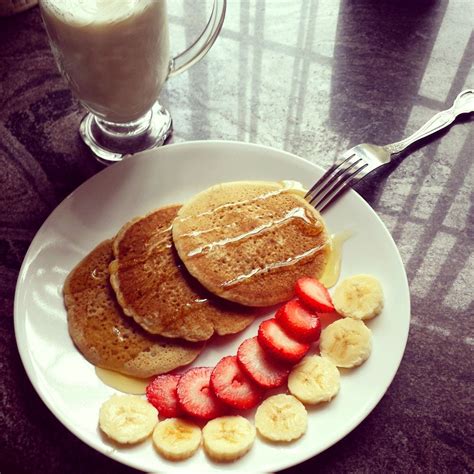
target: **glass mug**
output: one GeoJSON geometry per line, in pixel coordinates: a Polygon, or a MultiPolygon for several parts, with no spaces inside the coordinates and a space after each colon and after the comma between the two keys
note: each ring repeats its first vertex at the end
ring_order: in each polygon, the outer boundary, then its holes
{"type": "Polygon", "coordinates": [[[100,161],[107,163],[121,160],[125,155],[162,145],[172,131],[172,120],[168,111],[160,105],[157,99],[166,80],[182,72],[200,60],[212,46],[220,32],[225,16],[226,0],[214,0],[212,12],[206,27],[194,44],[175,57],[170,58],[166,0],[40,0],[41,13],[48,35],[51,47],[59,68],[75,95],[89,112],[80,123],[80,135],[100,161]]]}

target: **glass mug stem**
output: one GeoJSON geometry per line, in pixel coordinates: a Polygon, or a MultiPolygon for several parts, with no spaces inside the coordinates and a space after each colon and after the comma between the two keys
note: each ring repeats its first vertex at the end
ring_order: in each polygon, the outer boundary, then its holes
{"type": "Polygon", "coordinates": [[[129,10],[123,8],[124,3],[119,0],[111,0],[100,4],[102,9],[92,12],[82,8],[84,2],[67,2],[74,7],[71,11],[61,12],[61,0],[40,0],[41,11],[52,49],[60,70],[76,96],[89,112],[82,120],[79,131],[83,140],[100,161],[107,164],[122,160],[124,156],[162,145],[172,132],[172,120],[170,114],[157,100],[163,84],[166,80],[186,70],[205,56],[219,35],[225,18],[226,0],[214,0],[211,15],[202,33],[190,47],[173,58],[169,59],[168,23],[166,16],[166,0],[136,0],[129,10]],[[92,30],[86,30],[92,24],[92,30]]]}
{"type": "Polygon", "coordinates": [[[98,160],[105,164],[109,164],[121,160],[127,155],[161,146],[172,133],[172,120],[170,114],[157,100],[151,109],[139,119],[124,123],[109,122],[96,116],[90,112],[81,121],[79,132],[84,142],[92,151],[98,160]]]}

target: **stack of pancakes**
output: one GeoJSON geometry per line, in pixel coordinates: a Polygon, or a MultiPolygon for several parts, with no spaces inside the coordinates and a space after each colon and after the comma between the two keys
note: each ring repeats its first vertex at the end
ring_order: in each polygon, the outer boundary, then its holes
{"type": "Polygon", "coordinates": [[[115,238],[101,243],[71,271],[63,287],[70,335],[81,352],[94,365],[139,377],[145,377],[170,371],[193,361],[213,334],[224,335],[239,332],[248,326],[262,308],[285,301],[292,297],[294,284],[299,277],[306,275],[318,277],[322,274],[330,251],[330,242],[321,216],[296,192],[277,183],[265,182],[233,182],[214,186],[196,195],[186,205],[169,205],[126,223],[115,238]]]}

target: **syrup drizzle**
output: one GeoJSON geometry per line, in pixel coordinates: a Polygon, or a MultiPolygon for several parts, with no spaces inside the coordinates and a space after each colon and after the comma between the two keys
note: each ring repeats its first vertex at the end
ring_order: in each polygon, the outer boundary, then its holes
{"type": "Polygon", "coordinates": [[[163,234],[171,231],[173,226],[172,225],[171,223],[168,227],[163,229],[156,233],[159,234],[163,234]]]}
{"type": "Polygon", "coordinates": [[[177,218],[179,222],[182,222],[204,216],[211,215],[222,209],[230,208],[238,206],[247,204],[258,201],[265,200],[271,197],[287,192],[292,190],[288,188],[284,187],[283,188],[263,194],[254,197],[254,198],[222,204],[212,209],[197,214],[184,217],[180,218],[177,218]]]}
{"type": "Polygon", "coordinates": [[[96,280],[101,280],[103,276],[103,271],[99,270],[98,268],[94,268],[94,269],[91,273],[91,277],[96,280]]]}
{"type": "Polygon", "coordinates": [[[233,286],[249,279],[256,275],[275,269],[280,268],[291,266],[295,264],[305,258],[312,255],[317,252],[323,249],[328,243],[327,241],[325,244],[311,248],[306,251],[302,253],[288,258],[282,261],[270,263],[262,267],[258,267],[253,269],[249,272],[245,274],[240,275],[224,282],[219,286],[226,288],[233,286]]]}
{"type": "Polygon", "coordinates": [[[118,341],[123,342],[125,341],[125,338],[123,337],[121,332],[119,328],[115,326],[112,329],[112,331],[115,335],[117,337],[118,341]]]}
{"type": "Polygon", "coordinates": [[[209,300],[206,298],[202,298],[196,297],[192,302],[188,302],[184,304],[185,311],[188,311],[194,308],[196,308],[203,304],[207,303],[209,300]]]}
{"type": "Polygon", "coordinates": [[[349,230],[345,230],[339,233],[331,235],[332,246],[330,255],[323,274],[319,281],[327,288],[330,288],[336,284],[339,278],[341,268],[342,252],[342,247],[345,241],[349,239],[353,234],[353,232],[349,230]]]}
{"type": "Polygon", "coordinates": [[[292,219],[297,218],[304,220],[306,223],[311,224],[311,221],[308,217],[305,209],[301,207],[297,207],[290,210],[281,218],[263,224],[239,235],[219,240],[191,250],[187,255],[189,257],[195,256],[212,251],[217,247],[225,246],[231,243],[237,242],[259,234],[273,227],[284,223],[292,219]]]}
{"type": "Polygon", "coordinates": [[[146,388],[151,379],[142,379],[125,375],[108,369],[104,369],[96,366],[95,371],[98,378],[105,384],[110,387],[125,393],[139,395],[145,394],[146,388]]]}
{"type": "Polygon", "coordinates": [[[235,222],[230,224],[226,224],[222,226],[215,226],[211,228],[205,229],[200,230],[200,229],[195,230],[179,235],[179,238],[196,237],[200,236],[200,235],[227,228],[235,227],[236,223],[235,222]]]}
{"type": "Polygon", "coordinates": [[[278,182],[286,189],[286,190],[302,197],[306,195],[308,190],[298,181],[292,180],[282,180],[278,182]]]}
{"type": "Polygon", "coordinates": [[[166,228],[161,230],[155,234],[146,245],[147,257],[149,257],[153,251],[161,252],[172,247],[172,234],[171,236],[172,224],[166,228]],[[155,238],[163,234],[167,234],[162,238],[155,238]]]}

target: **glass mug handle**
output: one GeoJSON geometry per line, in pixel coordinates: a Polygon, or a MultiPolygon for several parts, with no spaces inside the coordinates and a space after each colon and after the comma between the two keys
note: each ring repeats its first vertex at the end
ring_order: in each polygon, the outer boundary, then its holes
{"type": "Polygon", "coordinates": [[[186,70],[203,58],[212,46],[217,38],[224,22],[226,10],[226,0],[214,0],[212,11],[210,17],[206,26],[195,42],[188,48],[171,59],[168,78],[175,76],[186,70]]]}

